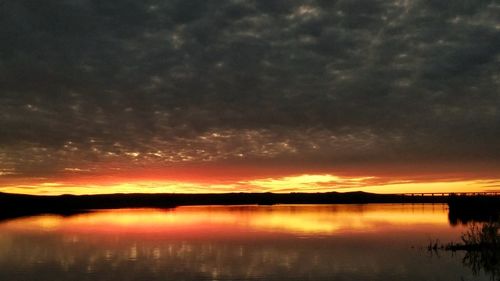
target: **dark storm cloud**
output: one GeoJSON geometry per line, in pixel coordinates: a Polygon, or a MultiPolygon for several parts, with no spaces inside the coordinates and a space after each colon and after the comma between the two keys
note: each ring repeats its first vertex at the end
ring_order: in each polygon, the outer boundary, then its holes
{"type": "Polygon", "coordinates": [[[286,161],[291,159],[327,163],[358,161],[430,160],[447,161],[498,161],[500,156],[500,2],[492,0],[463,0],[449,1],[427,0],[347,0],[287,1],[283,0],[223,1],[186,0],[164,1],[19,0],[4,1],[0,8],[0,173],[29,175],[79,167],[105,161],[128,161],[138,165],[206,161],[255,160],[286,161]]]}

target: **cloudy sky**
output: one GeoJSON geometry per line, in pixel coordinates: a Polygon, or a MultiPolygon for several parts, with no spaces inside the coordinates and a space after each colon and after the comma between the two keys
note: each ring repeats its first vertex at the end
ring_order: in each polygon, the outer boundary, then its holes
{"type": "Polygon", "coordinates": [[[480,181],[484,190],[500,189],[500,4],[497,0],[172,0],[2,0],[0,6],[0,191],[33,193],[174,192],[277,191],[308,191],[349,190],[365,186],[391,185],[405,191],[424,183],[446,182],[455,188],[480,181]]]}

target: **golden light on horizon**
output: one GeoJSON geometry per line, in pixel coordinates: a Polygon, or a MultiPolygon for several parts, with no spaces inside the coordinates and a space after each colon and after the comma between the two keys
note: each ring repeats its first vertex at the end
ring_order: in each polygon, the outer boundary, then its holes
{"type": "Polygon", "coordinates": [[[220,193],[243,192],[270,192],[279,193],[302,192],[329,192],[334,191],[341,192],[362,191],[376,193],[398,193],[457,192],[477,192],[493,190],[500,185],[500,179],[479,179],[475,180],[447,179],[411,179],[407,180],[378,177],[373,176],[355,177],[340,176],[332,174],[300,174],[283,177],[271,177],[252,179],[244,179],[229,181],[167,180],[124,179],[109,180],[105,182],[78,182],[78,180],[52,181],[24,184],[15,184],[2,187],[1,192],[38,195],[54,195],[69,194],[78,195],[124,193],[220,193]]]}
{"type": "Polygon", "coordinates": [[[362,186],[369,180],[375,177],[342,177],[330,174],[303,174],[303,175],[283,177],[281,178],[268,178],[248,181],[247,184],[261,188],[273,192],[294,192],[294,190],[298,190],[314,192],[321,191],[326,191],[325,189],[337,188],[358,187],[362,186]]]}

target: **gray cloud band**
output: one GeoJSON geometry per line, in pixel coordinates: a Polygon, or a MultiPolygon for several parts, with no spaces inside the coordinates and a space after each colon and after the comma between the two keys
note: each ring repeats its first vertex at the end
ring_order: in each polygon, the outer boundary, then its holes
{"type": "Polygon", "coordinates": [[[55,1],[5,1],[0,7],[0,167],[11,174],[29,176],[40,172],[49,173],[105,161],[127,161],[133,164],[165,164],[181,162],[217,162],[244,159],[251,161],[286,161],[293,159],[327,164],[357,161],[389,162],[394,160],[495,161],[500,160],[500,21],[500,3],[489,0],[466,0],[448,1],[428,0],[406,1],[347,0],[289,1],[280,0],[228,1],[181,0],[173,1],[95,1],[87,0],[55,1]]]}

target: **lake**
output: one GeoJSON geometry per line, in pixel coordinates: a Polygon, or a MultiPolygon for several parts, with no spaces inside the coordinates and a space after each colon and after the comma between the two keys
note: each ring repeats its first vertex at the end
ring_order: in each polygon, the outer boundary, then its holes
{"type": "Polygon", "coordinates": [[[447,205],[437,204],[368,204],[364,205],[285,205],[263,206],[193,206],[168,209],[133,209],[103,210],[67,216],[43,215],[0,221],[0,280],[18,281],[91,280],[109,281],[146,280],[382,280],[490,280],[489,276],[480,273],[474,275],[471,269],[461,263],[465,253],[444,251],[428,252],[427,246],[431,240],[439,239],[442,243],[458,241],[466,226],[461,225],[453,226],[449,224],[447,205]]]}

